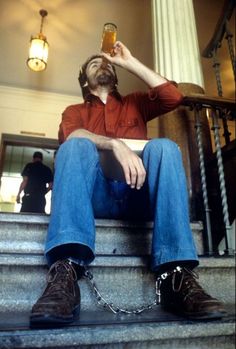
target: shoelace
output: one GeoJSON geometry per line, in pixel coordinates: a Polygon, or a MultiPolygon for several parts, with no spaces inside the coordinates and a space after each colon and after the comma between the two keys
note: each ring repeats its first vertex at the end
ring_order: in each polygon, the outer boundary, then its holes
{"type": "MultiPolygon", "coordinates": [[[[191,285],[195,287],[197,285],[200,287],[198,284],[195,279],[199,279],[198,274],[195,273],[195,272],[188,269],[184,267],[185,268],[181,268],[181,270],[177,269],[177,270],[174,274],[173,272],[172,283],[172,288],[174,292],[179,292],[181,289],[183,285],[184,280],[188,280],[186,281],[192,284],[191,285]],[[177,287],[176,288],[177,280],[177,272],[180,274],[181,278],[179,282],[179,286],[177,287]]],[[[200,290],[202,288],[199,288],[199,289],[200,290]]]]}
{"type": "Polygon", "coordinates": [[[165,281],[167,277],[172,277],[171,284],[172,282],[172,290],[177,293],[182,289],[184,296],[184,300],[188,297],[190,297],[197,294],[202,295],[204,295],[204,297],[208,297],[208,296],[195,279],[199,278],[197,273],[184,267],[177,266],[176,268],[171,271],[167,272],[164,273],[158,276],[157,281],[157,289],[158,303],[162,302],[161,301],[161,285],[164,279],[165,281]],[[180,275],[180,280],[178,281],[177,277],[179,277],[180,275]]]}
{"type": "Polygon", "coordinates": [[[75,281],[77,280],[77,275],[72,263],[71,263],[67,261],[56,261],[51,267],[48,273],[47,278],[47,282],[53,282],[58,276],[63,276],[68,275],[71,280],[75,281]]]}
{"type": "Polygon", "coordinates": [[[68,284],[67,280],[74,282],[77,280],[77,275],[72,263],[71,263],[67,261],[56,261],[51,267],[47,275],[48,288],[47,291],[44,296],[47,297],[48,292],[49,293],[55,293],[59,292],[61,298],[70,296],[74,297],[68,293],[68,284]]]}
{"type": "Polygon", "coordinates": [[[198,274],[193,271],[186,268],[182,268],[182,272],[180,275],[179,285],[178,286],[177,276],[176,278],[177,273],[174,273],[172,279],[172,288],[174,292],[179,292],[181,289],[184,296],[184,301],[188,298],[198,295],[205,298],[205,299],[209,297],[207,293],[201,287],[196,280],[197,279],[199,278],[198,274]]]}

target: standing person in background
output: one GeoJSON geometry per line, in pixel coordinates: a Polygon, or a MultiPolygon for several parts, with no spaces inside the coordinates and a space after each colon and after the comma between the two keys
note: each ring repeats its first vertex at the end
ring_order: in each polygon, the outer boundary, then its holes
{"type": "Polygon", "coordinates": [[[43,153],[36,151],[33,155],[33,161],[25,166],[21,174],[23,178],[23,180],[20,185],[18,194],[16,199],[17,203],[20,203],[20,194],[24,189],[24,195],[22,199],[22,204],[20,212],[45,213],[46,200],[45,196],[52,188],[53,179],[53,175],[51,169],[47,166],[43,164],[43,153]]]}

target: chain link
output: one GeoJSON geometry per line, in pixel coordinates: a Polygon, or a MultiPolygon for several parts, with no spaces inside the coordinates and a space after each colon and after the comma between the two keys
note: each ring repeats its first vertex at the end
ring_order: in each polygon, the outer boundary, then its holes
{"type": "Polygon", "coordinates": [[[157,296],[156,300],[149,304],[141,306],[140,308],[134,309],[124,309],[118,306],[116,306],[112,303],[109,303],[102,295],[98,289],[94,280],[93,274],[87,269],[85,269],[84,277],[87,278],[88,281],[90,285],[93,290],[98,305],[113,312],[115,314],[119,313],[128,314],[140,314],[145,311],[153,308],[160,303],[160,289],[159,284],[157,279],[156,283],[155,288],[155,293],[157,296]]]}

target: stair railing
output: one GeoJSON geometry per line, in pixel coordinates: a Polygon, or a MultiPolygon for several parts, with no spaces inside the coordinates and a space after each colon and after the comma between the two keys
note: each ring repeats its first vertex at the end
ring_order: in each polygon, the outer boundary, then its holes
{"type": "MultiPolygon", "coordinates": [[[[221,64],[219,60],[218,52],[222,45],[222,42],[225,38],[227,41],[229,54],[231,62],[232,70],[235,81],[236,79],[236,62],[235,53],[233,42],[233,35],[229,28],[229,22],[233,14],[236,4],[235,0],[225,0],[220,17],[219,18],[213,35],[206,48],[202,51],[202,56],[206,58],[212,58],[213,62],[213,67],[215,75],[216,81],[217,86],[218,96],[223,97],[223,90],[221,76],[220,68],[221,64]]],[[[222,112],[222,120],[224,131],[224,135],[226,144],[230,144],[230,132],[228,131],[227,116],[222,112]]]]}
{"type": "Polygon", "coordinates": [[[194,111],[195,120],[196,138],[199,154],[200,171],[203,200],[205,215],[205,223],[207,251],[205,252],[209,255],[213,255],[211,223],[210,210],[208,202],[208,197],[205,162],[204,156],[202,134],[202,124],[200,111],[204,109],[208,110],[208,114],[212,117],[212,130],[214,134],[214,140],[216,152],[217,166],[220,187],[220,191],[224,224],[225,252],[228,255],[234,255],[235,251],[234,250],[231,233],[231,228],[229,220],[229,216],[225,180],[224,171],[219,131],[220,127],[219,120],[224,115],[231,114],[235,107],[234,101],[227,99],[211,97],[201,94],[192,94],[185,97],[183,101],[183,105],[187,106],[194,111]]]}

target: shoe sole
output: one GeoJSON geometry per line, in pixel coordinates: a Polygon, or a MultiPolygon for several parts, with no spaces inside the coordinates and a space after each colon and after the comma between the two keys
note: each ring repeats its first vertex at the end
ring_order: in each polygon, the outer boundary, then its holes
{"type": "Polygon", "coordinates": [[[214,320],[221,319],[227,315],[227,313],[223,311],[214,311],[216,312],[206,313],[200,313],[194,314],[190,313],[185,313],[185,315],[188,319],[193,320],[214,320]]]}
{"type": "Polygon", "coordinates": [[[62,325],[61,326],[69,324],[73,322],[79,317],[80,311],[80,305],[73,310],[73,312],[71,316],[56,316],[52,314],[32,314],[30,317],[30,328],[55,327],[62,325]]]}
{"type": "Polygon", "coordinates": [[[199,320],[197,321],[206,320],[215,320],[223,318],[227,315],[227,312],[224,310],[223,309],[221,310],[209,312],[200,312],[196,313],[196,312],[193,313],[183,312],[183,310],[181,310],[175,307],[172,307],[162,306],[163,309],[169,312],[175,313],[176,315],[187,318],[190,320],[199,320]]]}

